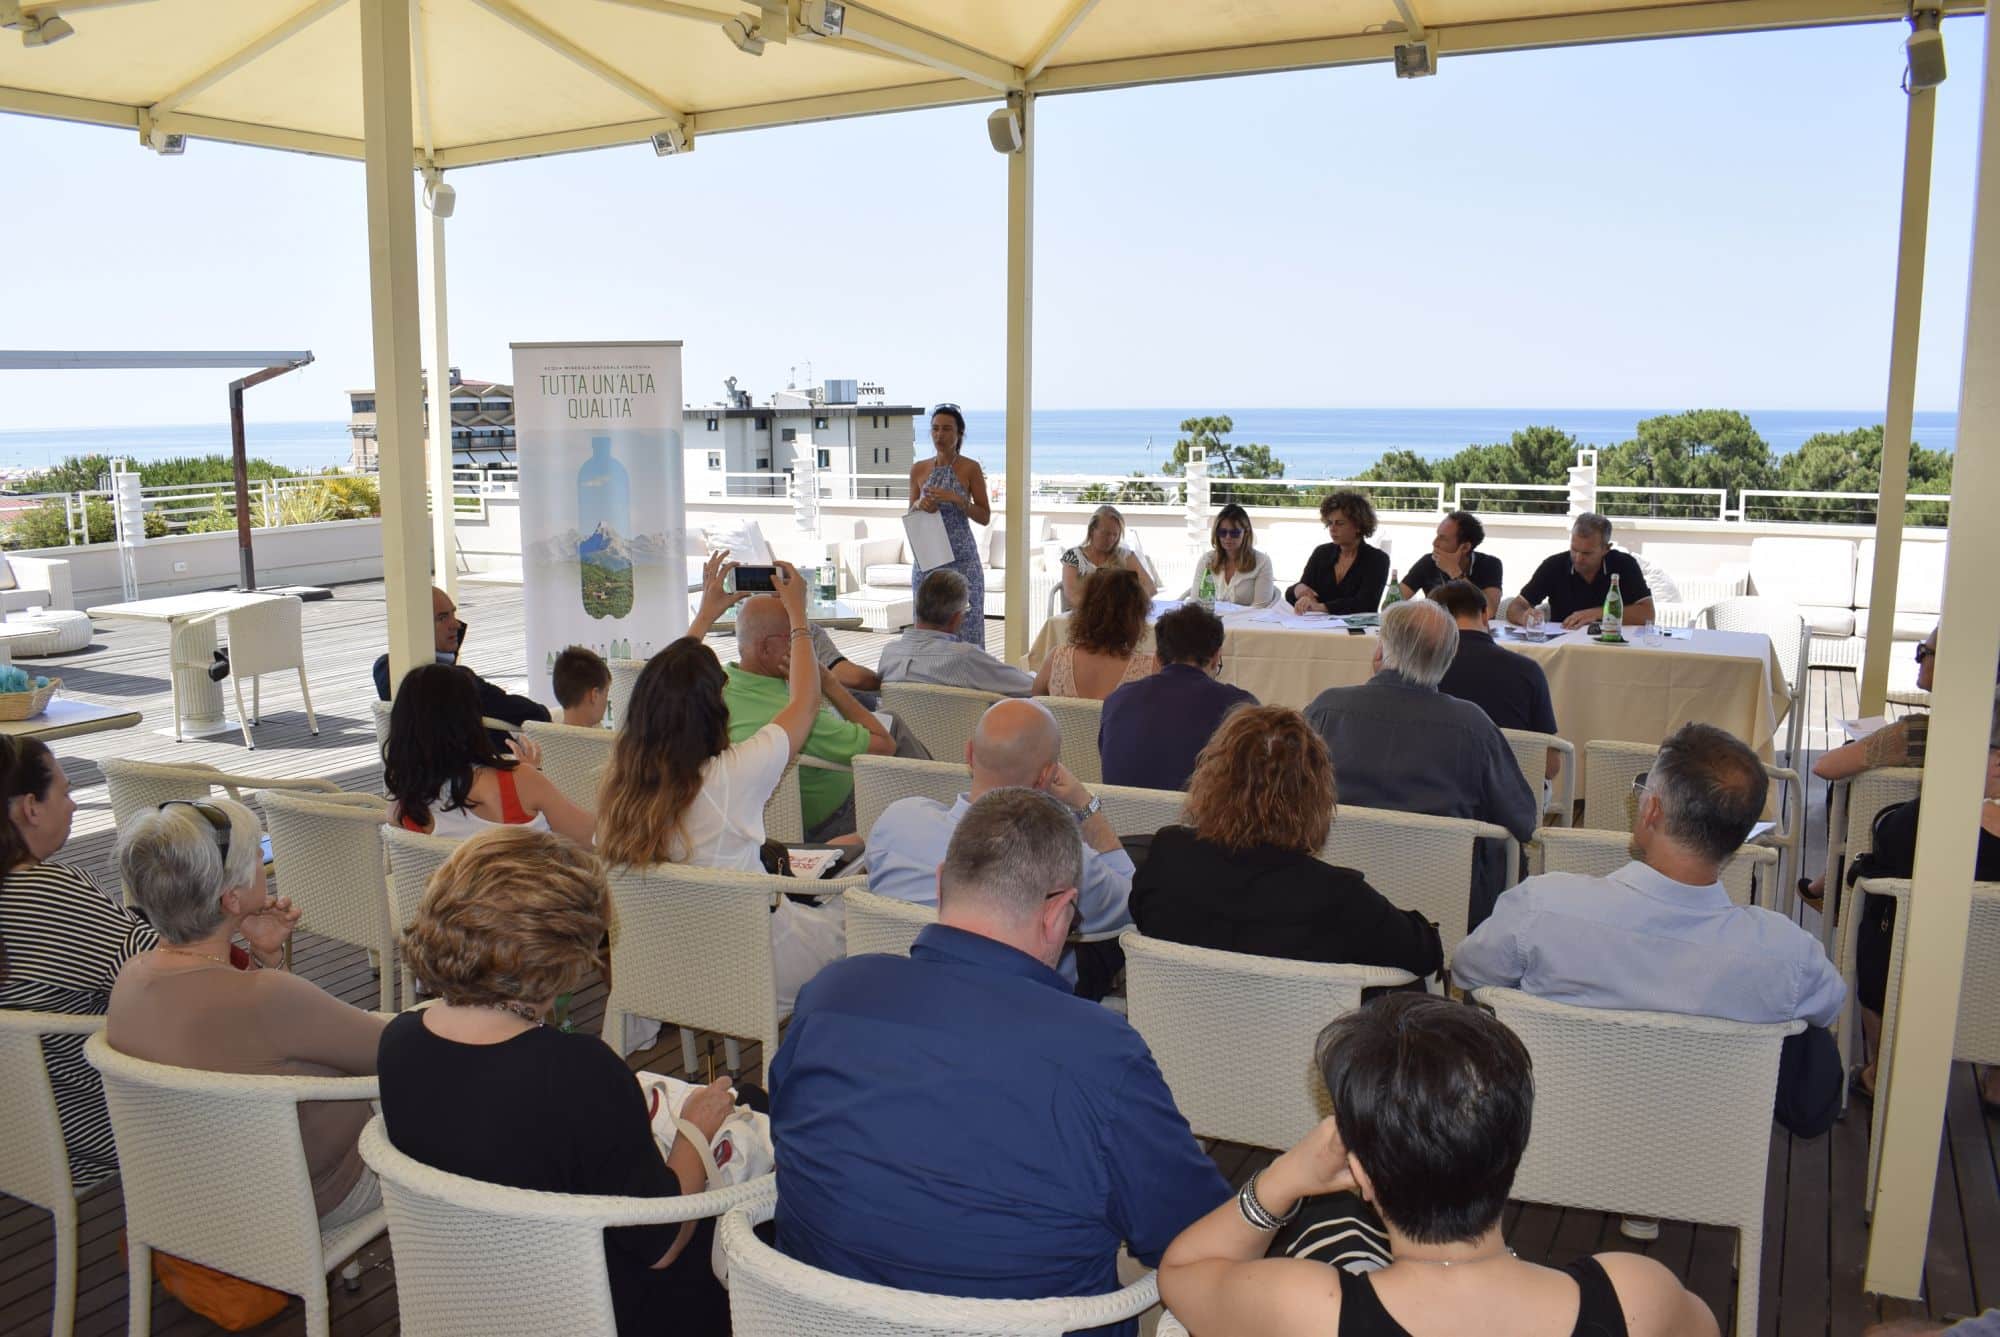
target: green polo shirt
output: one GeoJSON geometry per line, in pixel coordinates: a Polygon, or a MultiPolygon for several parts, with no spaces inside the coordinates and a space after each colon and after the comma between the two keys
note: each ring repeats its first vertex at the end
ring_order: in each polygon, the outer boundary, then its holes
{"type": "MultiPolygon", "coordinates": [[[[729,735],[733,744],[743,742],[774,720],[790,701],[788,681],[747,672],[735,663],[725,665],[724,699],[729,713],[729,735]]],[[[822,706],[801,751],[818,759],[849,766],[854,757],[868,752],[871,734],[866,727],[843,718],[833,708],[822,706]]],[[[810,830],[831,815],[853,792],[852,774],[802,767],[799,774],[803,825],[810,830]]]]}

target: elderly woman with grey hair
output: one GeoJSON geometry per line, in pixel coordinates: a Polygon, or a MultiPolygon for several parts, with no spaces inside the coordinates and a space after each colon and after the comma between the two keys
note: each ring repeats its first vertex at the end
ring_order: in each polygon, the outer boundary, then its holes
{"type": "MultiPolygon", "coordinates": [[[[173,801],[124,825],[117,856],[131,903],[156,929],[161,945],[126,962],[111,993],[105,1037],[113,1049],[137,1058],[192,1069],[239,1074],[348,1076],[373,1074],[385,1017],[354,1008],[282,969],[282,951],[300,916],[287,899],[268,896],[257,818],[239,803],[221,801],[173,801]],[[248,947],[248,970],[232,959],[237,937],[248,947]]],[[[309,1102],[298,1106],[302,1139],[323,1229],[348,1223],[380,1204],[379,1187],[357,1153],[358,1135],[372,1113],[368,1102],[309,1102]]]]}

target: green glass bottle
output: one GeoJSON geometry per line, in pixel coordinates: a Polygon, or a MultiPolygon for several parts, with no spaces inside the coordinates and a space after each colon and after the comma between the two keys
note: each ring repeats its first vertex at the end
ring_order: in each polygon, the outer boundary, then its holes
{"type": "Polygon", "coordinates": [[[1380,611],[1385,612],[1394,604],[1401,601],[1400,584],[1397,571],[1392,568],[1380,606],[1380,611]]]}
{"type": "Polygon", "coordinates": [[[1624,608],[1619,576],[1615,573],[1611,577],[1610,587],[1603,607],[1601,633],[1607,637],[1622,637],[1622,620],[1624,608]]]}

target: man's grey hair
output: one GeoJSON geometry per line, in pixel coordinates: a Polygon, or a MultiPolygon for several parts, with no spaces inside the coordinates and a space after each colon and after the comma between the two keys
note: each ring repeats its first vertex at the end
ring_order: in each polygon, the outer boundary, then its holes
{"type": "Polygon", "coordinates": [[[1382,614],[1380,632],[1383,666],[1422,686],[1435,687],[1449,669],[1459,644],[1458,628],[1455,618],[1439,604],[1426,598],[1397,602],[1382,614]]]}
{"type": "Polygon", "coordinates": [[[130,900],[167,943],[184,945],[212,934],[225,918],[219,899],[226,889],[252,886],[262,861],[261,830],[256,816],[239,803],[220,799],[203,801],[204,805],[225,814],[229,820],[229,850],[226,860],[218,849],[218,829],[189,805],[176,804],[143,814],[127,823],[119,836],[118,863],[130,900]]]}
{"type": "Polygon", "coordinates": [[[1613,530],[1611,521],[1604,515],[1592,512],[1585,512],[1576,516],[1572,525],[1572,534],[1576,536],[1592,536],[1608,548],[1610,544],[1613,530]]]}
{"type": "Polygon", "coordinates": [[[1035,789],[1007,786],[986,793],[968,808],[952,835],[939,876],[941,908],[949,910],[971,901],[1019,923],[1038,913],[1052,893],[1080,887],[1082,875],[1082,843],[1073,814],[1056,799],[1035,789]]]}
{"type": "Polygon", "coordinates": [[[916,590],[914,615],[917,623],[934,628],[944,628],[960,613],[966,611],[969,605],[968,583],[962,574],[948,568],[940,568],[929,572],[916,590]]]}
{"type": "Polygon", "coordinates": [[[1690,851],[1720,864],[1740,847],[1763,812],[1768,794],[1768,775],[1756,754],[1742,741],[1715,726],[1690,722],[1665,739],[1648,778],[1648,787],[1661,801],[1666,835],[1690,851]]]}

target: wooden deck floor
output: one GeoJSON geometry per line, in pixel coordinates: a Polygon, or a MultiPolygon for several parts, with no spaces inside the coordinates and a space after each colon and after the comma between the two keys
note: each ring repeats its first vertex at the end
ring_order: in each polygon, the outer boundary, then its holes
{"type": "MultiPolygon", "coordinates": [[[[1867,1229],[1859,1208],[1868,1129],[1865,1110],[1857,1110],[1823,1139],[1802,1143],[1773,1130],[1759,1337],[1853,1337],[1875,1320],[1927,1312],[1944,1321],[2000,1304],[2000,1128],[1980,1112],[1971,1069],[1960,1064],[1953,1076],[1925,1274],[1927,1302],[1881,1301],[1860,1292],[1867,1229]]],[[[384,644],[381,586],[340,587],[331,601],[306,605],[305,618],[321,735],[310,737],[294,690],[274,678],[266,685],[267,714],[251,753],[236,733],[179,744],[152,731],[172,724],[163,628],[104,623],[91,650],[54,661],[70,692],[86,699],[136,704],[147,716],[141,729],[67,740],[55,745],[80,802],[74,835],[63,856],[107,877],[114,833],[98,762],[105,757],[200,761],[256,775],[327,775],[349,788],[380,790],[370,714],[369,666],[384,644]]],[[[1518,1204],[1508,1209],[1508,1237],[1523,1257],[1559,1263],[1599,1249],[1643,1249],[1681,1275],[1732,1331],[1734,1235],[1730,1231],[1667,1222],[1657,1241],[1641,1246],[1620,1235],[1615,1217],[1518,1204]]],[[[53,1272],[51,1230],[47,1214],[0,1194],[0,1335],[47,1333],[53,1272]]],[[[118,1247],[123,1207],[115,1180],[94,1190],[82,1203],[78,1333],[115,1334],[127,1326],[126,1277],[118,1247]]],[[[523,678],[519,590],[502,585],[467,584],[459,601],[471,628],[466,658],[497,681],[523,678]]],[[[393,1262],[386,1239],[365,1250],[359,1290],[333,1289],[333,1331],[343,1337],[398,1331],[393,1262]]],[[[374,1006],[377,986],[363,952],[324,940],[301,939],[295,968],[355,1005],[374,1006]]],[[[1814,672],[1806,701],[1809,746],[1816,751],[1838,736],[1838,720],[1859,714],[1852,674],[1814,672]]],[[[154,1287],[154,1331],[175,1336],[215,1331],[154,1287]]],[[[1270,1152],[1219,1143],[1211,1153],[1236,1184],[1269,1160],[1270,1152]]],[[[852,659],[871,666],[887,638],[859,631],[835,636],[852,659]]],[[[632,1057],[633,1067],[679,1074],[680,1048],[672,1041],[632,1057]]],[[[578,996],[578,1024],[594,1032],[603,1010],[601,986],[578,996]]],[[[1810,868],[1824,856],[1823,796],[1812,797],[1810,868]]],[[[257,1333],[301,1333],[302,1309],[296,1302],[257,1333]]],[[[705,1037],[703,1062],[721,1066],[719,1043],[705,1037]]],[[[744,1062],[762,1068],[756,1044],[747,1043],[744,1062]]],[[[997,652],[1000,623],[988,622],[989,641],[997,652]]]]}

